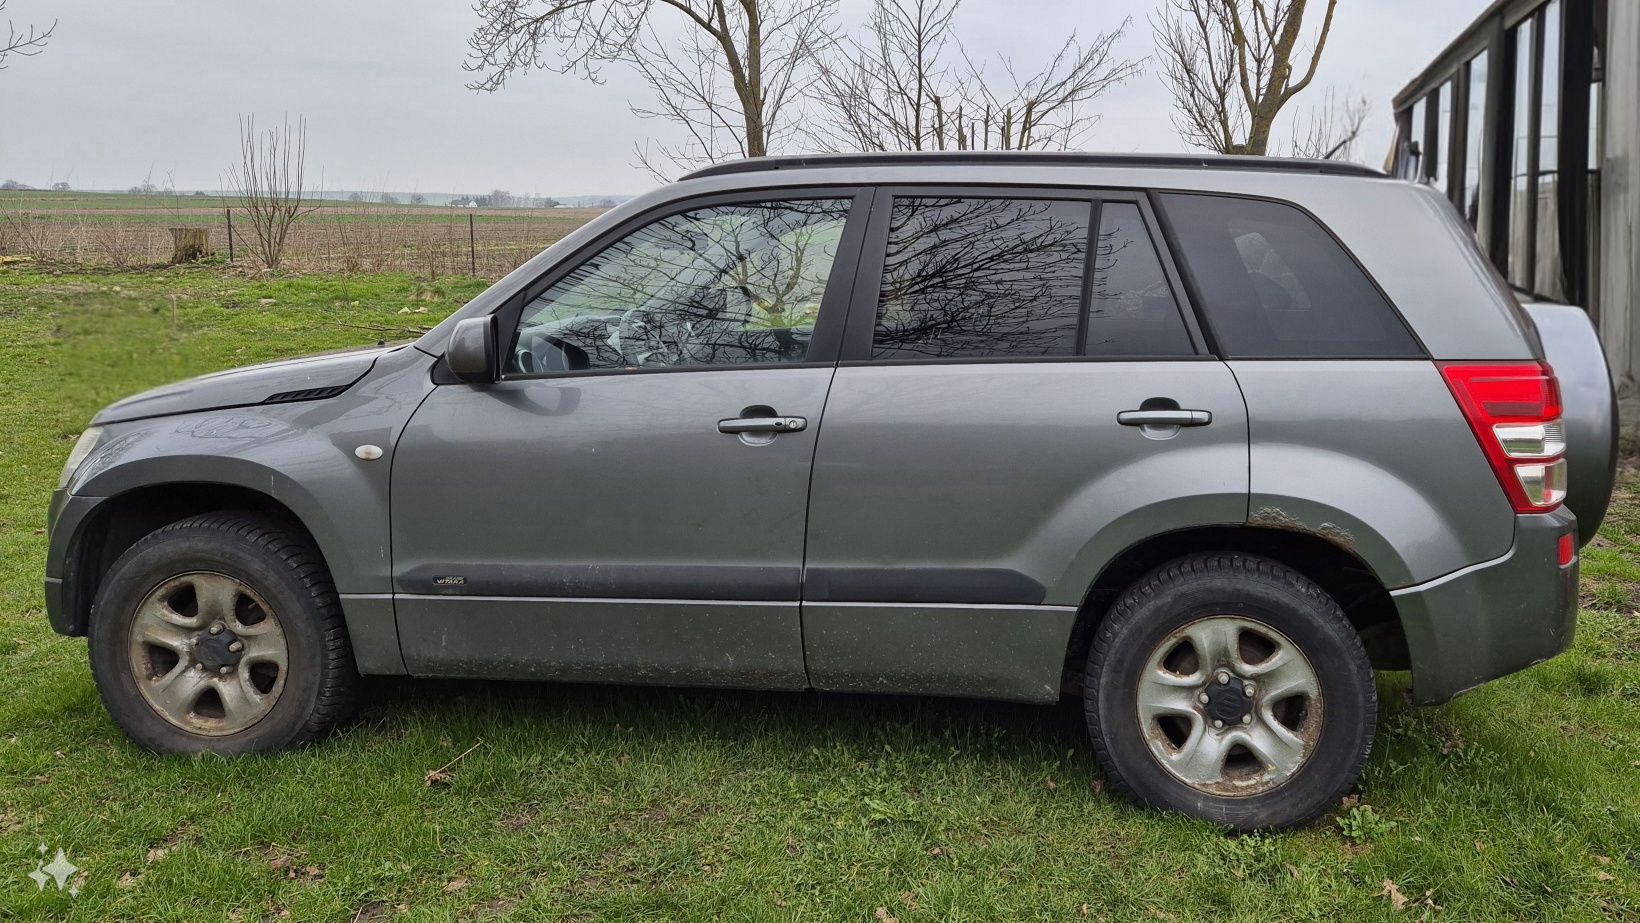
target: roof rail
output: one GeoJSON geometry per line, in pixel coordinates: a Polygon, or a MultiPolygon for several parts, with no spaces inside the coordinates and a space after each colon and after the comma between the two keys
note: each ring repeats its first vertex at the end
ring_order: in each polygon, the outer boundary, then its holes
{"type": "Polygon", "coordinates": [[[940,165],[955,166],[1053,166],[1177,168],[1288,172],[1383,178],[1386,174],[1366,166],[1350,162],[1257,156],[1173,154],[1119,154],[1058,151],[947,151],[939,152],[890,152],[794,155],[746,158],[711,165],[684,175],[684,179],[778,170],[879,166],[940,165]]]}

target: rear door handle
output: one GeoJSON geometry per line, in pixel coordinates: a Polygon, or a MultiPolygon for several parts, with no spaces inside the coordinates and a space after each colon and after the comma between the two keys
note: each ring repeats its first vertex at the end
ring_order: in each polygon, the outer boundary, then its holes
{"type": "Polygon", "coordinates": [[[1120,424],[1130,426],[1202,426],[1210,424],[1212,420],[1211,412],[1203,410],[1165,409],[1155,410],[1131,410],[1118,413],[1117,418],[1120,424]]]}
{"type": "Polygon", "coordinates": [[[796,432],[806,429],[807,421],[804,417],[777,416],[773,417],[745,417],[720,420],[717,425],[718,431],[724,434],[764,433],[774,434],[796,432]]]}

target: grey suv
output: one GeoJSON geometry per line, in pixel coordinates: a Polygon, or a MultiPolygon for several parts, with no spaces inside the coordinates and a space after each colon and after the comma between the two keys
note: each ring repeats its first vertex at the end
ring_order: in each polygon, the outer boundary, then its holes
{"type": "Polygon", "coordinates": [[[258,752],[317,739],[348,715],[362,673],[974,696],[1041,704],[1080,695],[1095,750],[1113,784],[1143,802],[1243,829],[1306,823],[1328,809],[1358,778],[1376,726],[1375,669],[1411,669],[1414,700],[1433,704],[1564,651],[1575,630],[1578,549],[1604,516],[1615,460],[1612,385],[1588,319],[1574,307],[1519,305],[1438,193],[1348,165],[1259,159],[966,154],[771,158],[710,167],[604,214],[521,267],[411,345],[246,368],[157,389],[102,410],[73,452],[52,503],[46,605],[56,631],[89,638],[91,668],[112,717],[140,745],[158,751],[258,752]]]}

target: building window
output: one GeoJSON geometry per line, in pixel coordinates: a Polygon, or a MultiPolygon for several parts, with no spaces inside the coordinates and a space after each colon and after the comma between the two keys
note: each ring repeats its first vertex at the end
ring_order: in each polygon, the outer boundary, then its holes
{"type": "Polygon", "coordinates": [[[1460,207],[1471,227],[1478,227],[1482,181],[1481,175],[1484,159],[1485,110],[1489,53],[1483,52],[1471,61],[1467,68],[1467,107],[1464,170],[1460,207]]]}

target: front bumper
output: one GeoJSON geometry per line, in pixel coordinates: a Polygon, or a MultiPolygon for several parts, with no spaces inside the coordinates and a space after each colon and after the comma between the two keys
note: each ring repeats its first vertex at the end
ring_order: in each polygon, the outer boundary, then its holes
{"type": "Polygon", "coordinates": [[[82,525],[104,498],[74,496],[68,490],[59,489],[53,493],[48,514],[48,551],[45,570],[44,601],[49,622],[54,631],[65,635],[82,636],[86,633],[89,602],[71,598],[72,576],[68,571],[73,557],[70,553],[71,545],[80,534],[82,525]]]}
{"type": "Polygon", "coordinates": [[[1558,560],[1559,537],[1576,531],[1576,517],[1564,509],[1552,513],[1517,515],[1515,544],[1504,556],[1463,569],[1424,584],[1393,591],[1411,657],[1414,702],[1423,705],[1443,702],[1489,681],[1532,666],[1569,649],[1575,632],[1578,596],[1578,559],[1562,567],[1558,560]]]}

